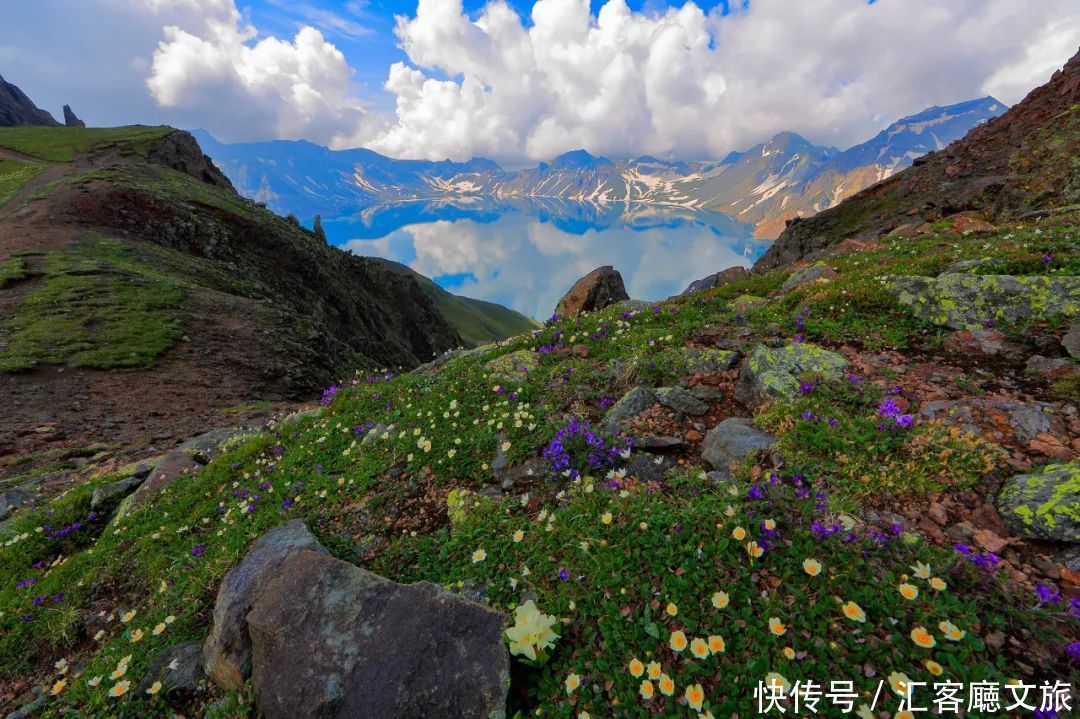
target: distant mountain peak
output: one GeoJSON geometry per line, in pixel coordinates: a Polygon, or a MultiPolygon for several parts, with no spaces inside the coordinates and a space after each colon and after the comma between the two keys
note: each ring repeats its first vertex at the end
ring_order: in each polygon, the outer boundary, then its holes
{"type": "Polygon", "coordinates": [[[29,97],[16,85],[7,82],[0,76],[0,127],[27,125],[60,126],[60,125],[50,113],[37,107],[29,97]]]}
{"type": "Polygon", "coordinates": [[[597,169],[604,167],[613,166],[612,161],[602,156],[594,156],[584,149],[577,149],[561,154],[554,158],[550,164],[550,168],[555,170],[578,169],[597,169]]]}

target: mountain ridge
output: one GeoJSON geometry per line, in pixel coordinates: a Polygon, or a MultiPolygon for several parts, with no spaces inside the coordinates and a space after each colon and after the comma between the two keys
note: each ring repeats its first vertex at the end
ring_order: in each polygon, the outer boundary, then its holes
{"type": "Polygon", "coordinates": [[[274,210],[307,219],[317,214],[332,216],[381,203],[462,196],[547,197],[599,204],[622,202],[663,205],[717,211],[754,225],[757,237],[775,237],[791,217],[815,213],[890,175],[926,152],[938,149],[1006,107],[990,96],[946,106],[931,107],[897,121],[866,141],[845,150],[816,145],[794,132],[784,131],[744,151],[733,151],[720,161],[666,160],[647,155],[623,160],[594,155],[583,149],[573,150],[531,167],[509,172],[488,158],[473,158],[467,162],[396,160],[365,149],[336,151],[297,141],[224,144],[202,130],[192,131],[247,196],[266,202],[274,210]]]}

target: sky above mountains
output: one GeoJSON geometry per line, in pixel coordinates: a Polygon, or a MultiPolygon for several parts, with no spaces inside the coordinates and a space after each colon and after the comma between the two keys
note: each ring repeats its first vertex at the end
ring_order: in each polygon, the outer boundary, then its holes
{"type": "Polygon", "coordinates": [[[615,157],[645,154],[693,159],[717,159],[790,129],[818,144],[846,147],[871,135],[889,122],[928,106],[990,95],[1010,104],[1049,78],[1080,46],[1080,6],[1073,0],[875,0],[764,0],[674,3],[663,0],[521,0],[486,2],[475,0],[347,0],[37,0],[6,5],[0,25],[0,73],[54,114],[67,102],[91,124],[159,123],[205,128],[225,141],[301,138],[338,148],[364,146],[395,157],[462,160],[480,154],[510,165],[546,159],[575,147],[615,157]]]}

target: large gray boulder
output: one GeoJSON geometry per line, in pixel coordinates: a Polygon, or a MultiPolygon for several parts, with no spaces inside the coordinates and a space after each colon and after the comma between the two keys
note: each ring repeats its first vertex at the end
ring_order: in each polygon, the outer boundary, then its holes
{"type": "Polygon", "coordinates": [[[765,403],[779,399],[791,399],[798,395],[801,380],[805,377],[824,378],[840,378],[849,363],[843,356],[808,343],[794,343],[775,349],[760,345],[753,350],[744,363],[734,393],[735,399],[751,410],[765,403]]]}
{"type": "Polygon", "coordinates": [[[594,270],[577,281],[569,291],[559,301],[554,312],[563,317],[572,317],[584,312],[599,310],[629,298],[620,273],[611,266],[603,266],[594,270]]]}
{"type": "Polygon", "coordinates": [[[724,420],[706,434],[702,444],[702,458],[716,470],[725,473],[729,472],[732,464],[740,462],[749,457],[771,448],[775,443],[775,437],[753,427],[751,420],[746,418],[729,418],[724,420]]]}
{"type": "Polygon", "coordinates": [[[1066,333],[1062,338],[1061,344],[1071,357],[1075,359],[1080,359],[1080,322],[1074,322],[1066,333]]]}
{"type": "Polygon", "coordinates": [[[258,539],[240,563],[226,574],[217,595],[213,615],[212,629],[202,648],[205,672],[219,686],[227,690],[239,690],[251,673],[251,641],[248,634],[247,616],[256,598],[267,584],[278,574],[281,565],[288,557],[302,550],[309,554],[326,554],[326,551],[310,532],[302,520],[293,520],[275,528],[258,539]]]}
{"type": "Polygon", "coordinates": [[[958,273],[934,277],[896,276],[886,280],[886,290],[915,316],[930,323],[962,330],[976,330],[995,322],[1018,323],[1061,315],[1072,317],[1080,315],[1080,276],[1028,276],[982,275],[958,273]]]}
{"type": "Polygon", "coordinates": [[[1050,465],[1037,472],[1014,476],[1007,480],[999,496],[997,505],[1000,514],[1010,529],[1024,537],[1080,544],[1080,461],[1074,461],[1067,464],[1050,465]]]}
{"type": "Polygon", "coordinates": [[[510,660],[502,637],[506,622],[505,615],[425,582],[403,586],[351,564],[316,552],[296,552],[277,567],[273,581],[259,595],[247,618],[253,649],[253,683],[257,707],[266,719],[412,719],[423,717],[446,719],[505,719],[510,660]]]}

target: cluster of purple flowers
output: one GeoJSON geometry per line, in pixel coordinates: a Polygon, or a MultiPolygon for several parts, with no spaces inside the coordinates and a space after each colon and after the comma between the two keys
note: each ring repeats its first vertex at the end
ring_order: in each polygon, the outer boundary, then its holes
{"type": "Polygon", "coordinates": [[[996,569],[1000,562],[1000,558],[992,552],[980,553],[963,544],[955,544],[954,549],[969,561],[983,569],[992,572],[996,569]]]}
{"type": "Polygon", "coordinates": [[[795,321],[795,325],[797,332],[794,338],[795,342],[801,342],[804,340],[803,333],[805,330],[805,318],[809,313],[809,306],[804,306],[800,312],[796,316],[795,321]]]}
{"type": "Polygon", "coordinates": [[[328,406],[333,400],[336,394],[343,389],[336,385],[332,385],[323,391],[320,403],[321,406],[328,406]]]}
{"type": "Polygon", "coordinates": [[[912,427],[914,423],[912,415],[903,413],[897,405],[894,400],[890,398],[882,402],[878,409],[878,414],[883,418],[878,427],[879,430],[891,429],[908,429],[912,427]]]}
{"type": "Polygon", "coordinates": [[[83,522],[75,522],[67,526],[55,529],[47,525],[43,527],[43,532],[46,537],[53,540],[59,540],[64,538],[75,532],[79,531],[85,527],[85,523],[93,522],[98,516],[96,512],[91,511],[83,522]]]}
{"type": "MultiPolygon", "coordinates": [[[[551,442],[543,451],[543,457],[551,463],[553,472],[557,473],[569,470],[573,478],[580,475],[579,469],[583,458],[585,464],[592,469],[615,466],[620,449],[613,444],[609,444],[601,435],[594,431],[588,422],[573,417],[566,426],[557,431],[551,442]]],[[[633,442],[628,438],[625,445],[629,445],[633,442]]]]}

